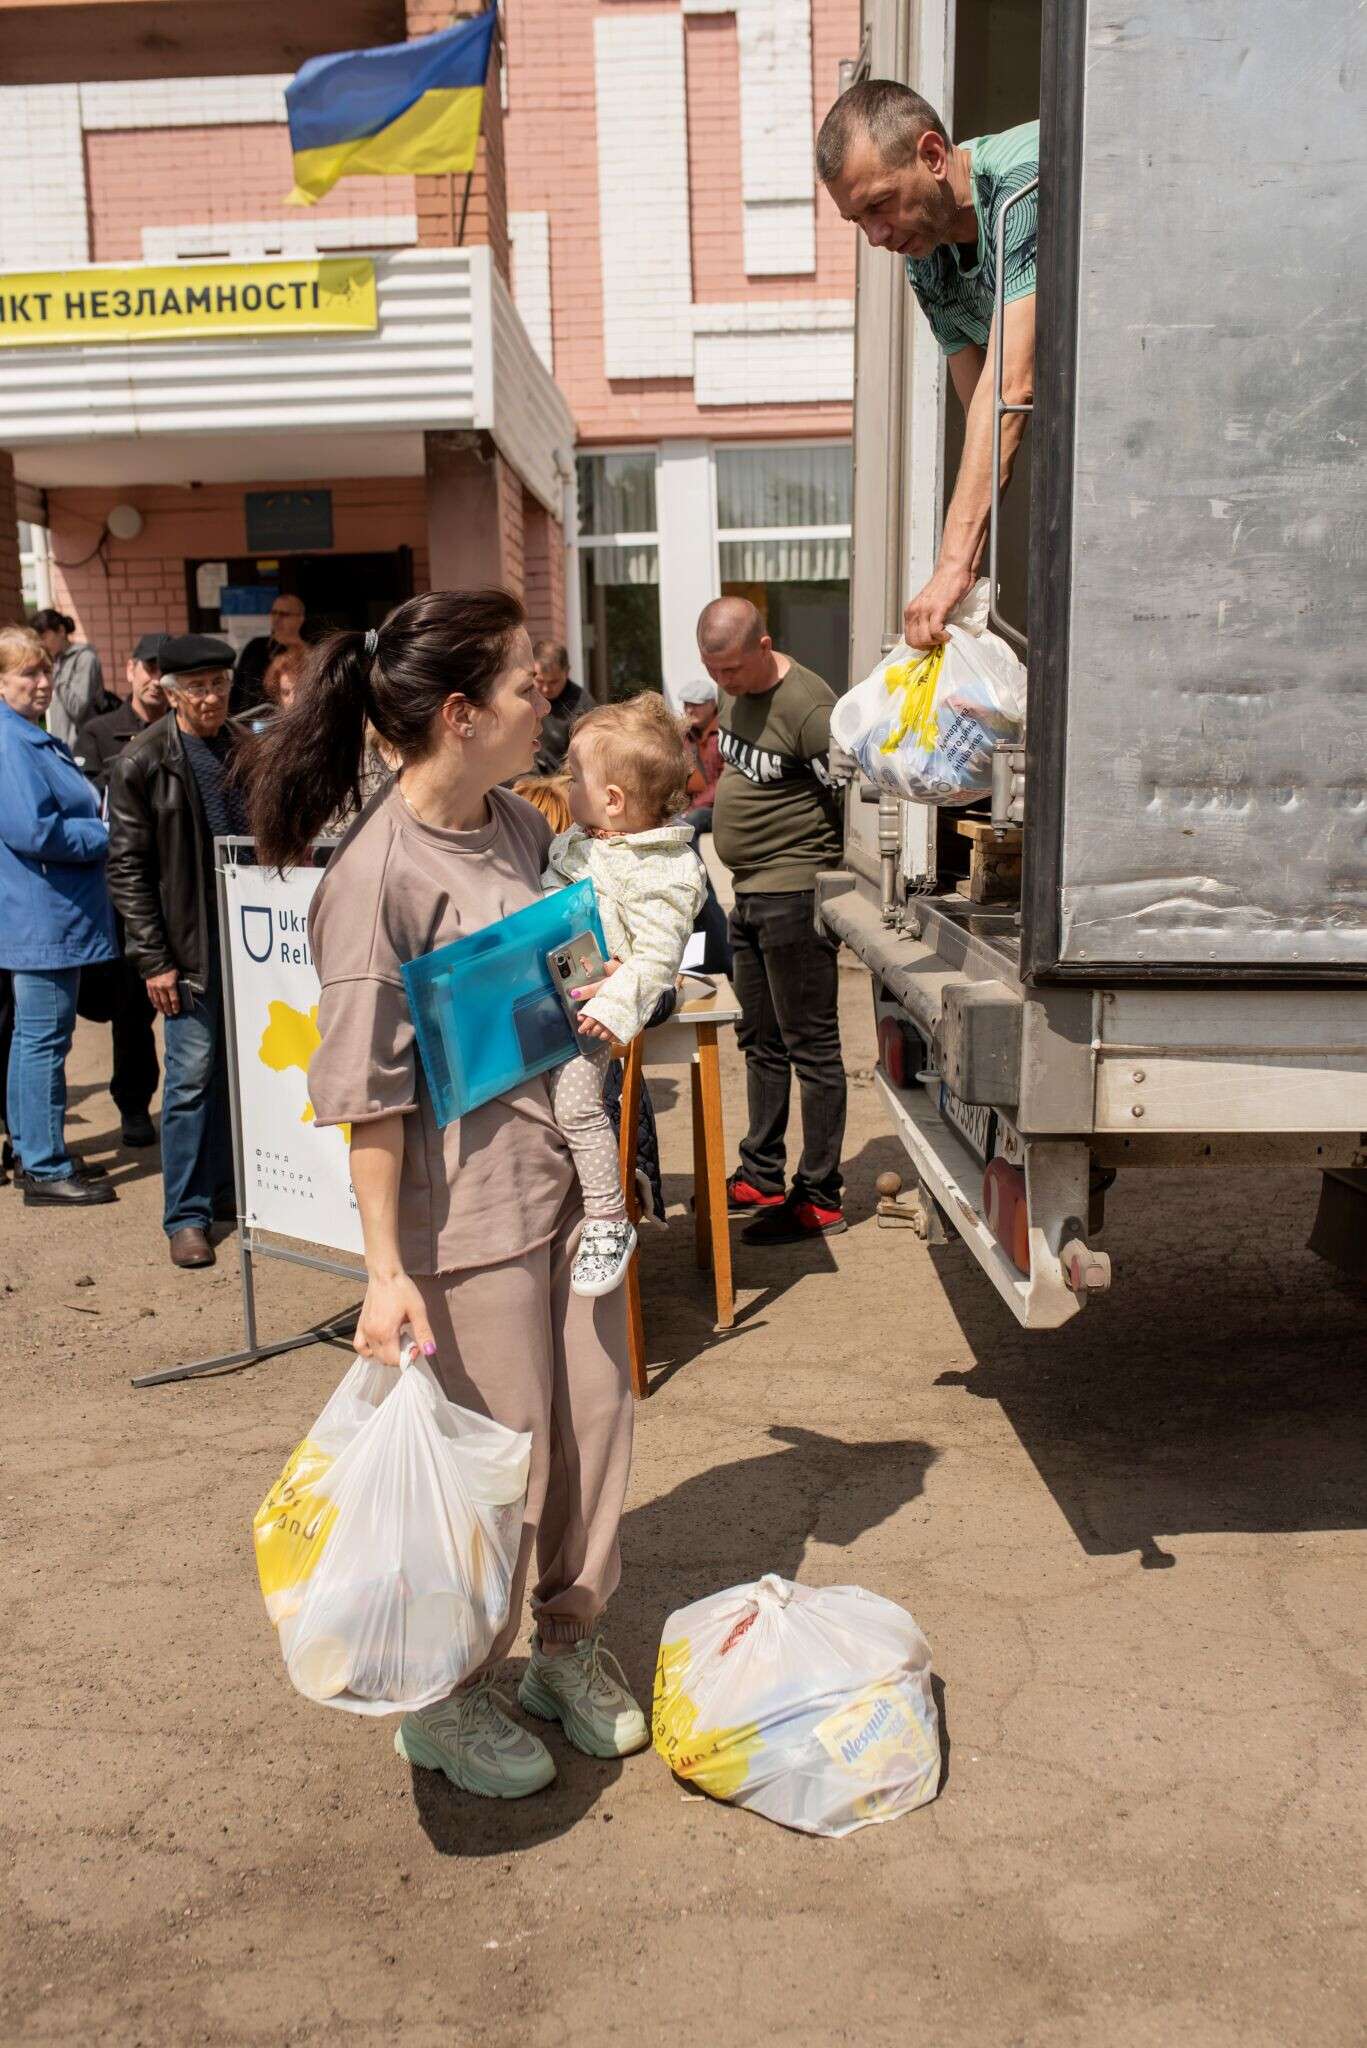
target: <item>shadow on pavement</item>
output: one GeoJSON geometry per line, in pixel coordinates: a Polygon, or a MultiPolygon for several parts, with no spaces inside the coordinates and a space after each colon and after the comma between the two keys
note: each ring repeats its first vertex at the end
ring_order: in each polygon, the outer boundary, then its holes
{"type": "MultiPolygon", "coordinates": [[[[775,1449],[700,1473],[627,1513],[621,1526],[625,1581],[609,1612],[610,1638],[637,1696],[649,1710],[658,1640],[668,1613],[702,1596],[774,1571],[788,1578],[800,1576],[808,1540],[844,1549],[920,1495],[936,1450],[916,1438],[852,1443],[801,1427],[777,1425],[769,1430],[775,1449]]],[[[542,1729],[559,1767],[559,1778],[547,1793],[525,1801],[501,1803],[465,1796],[438,1774],[413,1770],[413,1795],[420,1823],[438,1853],[471,1857],[509,1854],[563,1835],[597,1807],[604,1822],[611,1817],[611,1791],[623,1767],[591,1760],[572,1749],[554,1725],[542,1729]]],[[[506,1689],[513,1696],[524,1665],[511,1666],[506,1689]]],[[[935,1695],[944,1728],[944,1686],[935,1679],[935,1695]]],[[[947,1730],[942,1743],[947,1774],[949,1749],[947,1730]]]]}
{"type": "Polygon", "coordinates": [[[1162,1569],[1178,1562],[1158,1538],[1206,1531],[1239,1533],[1355,1529],[1367,1525],[1367,1359],[1359,1295],[1334,1287],[1308,1251],[1294,1216],[1273,1216],[1265,1254],[1220,1243],[1235,1207],[1207,1221],[1191,1188],[1149,1185],[1119,1204],[1104,1241],[1115,1259],[1116,1285],[1060,1330],[1028,1333],[1019,1327],[962,1244],[931,1251],[946,1296],[979,1363],[936,1381],[998,1402],[1087,1554],[1137,1553],[1143,1566],[1162,1569]]]}

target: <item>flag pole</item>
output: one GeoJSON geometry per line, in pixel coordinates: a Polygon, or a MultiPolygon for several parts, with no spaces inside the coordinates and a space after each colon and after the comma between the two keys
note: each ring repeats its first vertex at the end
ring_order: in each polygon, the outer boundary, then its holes
{"type": "MultiPolygon", "coordinates": [[[[465,179],[460,214],[459,227],[456,237],[456,246],[463,246],[469,202],[474,173],[473,164],[465,179]]],[[[452,201],[454,206],[454,181],[452,181],[452,201]]]]}
{"type": "MultiPolygon", "coordinates": [[[[456,233],[456,246],[463,246],[475,164],[474,160],[466,175],[461,204],[459,227],[456,233]]],[[[490,44],[490,68],[492,68],[494,55],[500,37],[501,25],[497,19],[497,3],[493,0],[493,10],[496,16],[493,35],[490,44]]],[[[490,11],[490,0],[485,0],[485,4],[477,11],[483,13],[490,11]]],[[[481,136],[477,137],[475,155],[477,161],[479,139],[483,139],[481,121],[481,136]]],[[[486,68],[485,89],[487,98],[488,82],[488,71],[486,68]]],[[[451,188],[452,206],[454,210],[454,182],[451,188]]]]}

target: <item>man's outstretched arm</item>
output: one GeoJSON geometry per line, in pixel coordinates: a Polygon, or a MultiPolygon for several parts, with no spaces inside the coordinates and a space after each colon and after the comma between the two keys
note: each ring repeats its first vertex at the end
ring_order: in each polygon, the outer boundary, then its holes
{"type": "MultiPolygon", "coordinates": [[[[993,384],[992,365],[995,336],[985,350],[966,348],[949,357],[951,376],[966,413],[966,430],[958,476],[946,520],[934,575],[904,608],[904,630],[908,645],[922,649],[945,641],[945,619],[971,587],[986,537],[991,499],[993,384]]],[[[1035,302],[1033,294],[1009,302],[1004,309],[1003,399],[1009,404],[1027,404],[1033,397],[1035,302]]],[[[1025,428],[1025,415],[1007,413],[1001,425],[1001,482],[1006,487],[1025,428]]]]}

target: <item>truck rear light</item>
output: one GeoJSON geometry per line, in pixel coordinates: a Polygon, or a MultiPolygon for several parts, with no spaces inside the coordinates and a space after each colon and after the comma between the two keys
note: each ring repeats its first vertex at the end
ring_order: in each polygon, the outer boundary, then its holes
{"type": "Polygon", "coordinates": [[[1024,1170],[1010,1165],[1000,1156],[989,1161],[983,1177],[983,1214],[988,1227],[1007,1256],[1022,1274],[1028,1274],[1030,1269],[1027,1186],[1024,1170]]]}
{"type": "Polygon", "coordinates": [[[895,1017],[886,1016],[879,1021],[877,1031],[878,1057],[881,1065],[890,1082],[898,1088],[908,1088],[914,1083],[919,1067],[919,1047],[915,1045],[910,1035],[895,1017]]]}

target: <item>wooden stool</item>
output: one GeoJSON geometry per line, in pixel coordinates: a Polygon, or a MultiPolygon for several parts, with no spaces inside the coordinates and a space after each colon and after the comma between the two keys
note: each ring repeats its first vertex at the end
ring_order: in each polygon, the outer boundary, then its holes
{"type": "MultiPolygon", "coordinates": [[[[690,1070],[693,1142],[695,1259],[699,1269],[712,1271],[717,1329],[733,1328],[735,1310],[726,1186],[727,1160],[722,1107],[718,1030],[739,1020],[740,1009],[728,980],[716,976],[716,993],[682,1002],[670,1020],[621,1049],[624,1063],[619,1152],[624,1199],[633,1224],[641,1217],[636,1180],[638,1119],[645,1058],[653,1065],[687,1062],[690,1070]]],[[[639,1252],[633,1257],[627,1278],[630,1369],[633,1392],[640,1399],[647,1393],[644,1325],[640,1291],[639,1252]]]]}
{"type": "Polygon", "coordinates": [[[1019,829],[1009,829],[999,838],[989,820],[974,817],[956,820],[957,833],[970,841],[970,872],[967,879],[955,883],[956,892],[975,903],[987,904],[1018,900],[1020,895],[1023,834],[1019,829]]]}

